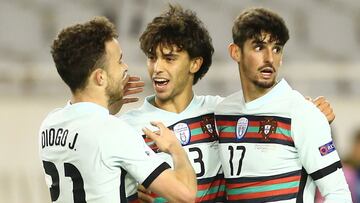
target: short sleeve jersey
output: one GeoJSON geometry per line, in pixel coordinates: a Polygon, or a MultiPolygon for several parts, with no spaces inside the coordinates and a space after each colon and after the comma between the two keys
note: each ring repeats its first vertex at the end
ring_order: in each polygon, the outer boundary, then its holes
{"type": "MultiPolygon", "coordinates": [[[[212,202],[221,201],[224,193],[223,178],[219,157],[217,136],[214,124],[214,112],[215,106],[223,99],[218,96],[194,96],[187,108],[182,113],[176,113],[165,111],[154,106],[149,102],[154,99],[154,96],[148,96],[145,100],[143,105],[138,109],[130,111],[119,117],[137,129],[139,138],[142,135],[148,145],[171,166],[174,166],[171,158],[167,153],[158,152],[157,148],[150,139],[144,137],[141,128],[148,127],[149,129],[158,130],[150,125],[150,121],[161,121],[168,127],[173,130],[188,155],[190,161],[197,175],[198,189],[196,202],[212,202]]],[[[136,188],[127,187],[130,202],[137,199],[136,188]]],[[[156,202],[166,202],[166,200],[160,197],[156,197],[156,202]]]]}
{"type": "Polygon", "coordinates": [[[45,175],[46,182],[50,190],[52,202],[60,203],[79,202],[95,203],[114,202],[126,202],[125,188],[124,179],[126,174],[130,174],[135,181],[141,183],[146,186],[149,186],[155,178],[170,166],[161,159],[152,153],[150,148],[139,138],[131,127],[113,116],[109,115],[108,110],[94,103],[86,102],[81,102],[55,110],[48,115],[41,125],[39,135],[39,143],[40,157],[42,161],[45,175]]]}
{"type": "Polygon", "coordinates": [[[228,202],[292,202],[296,203],[303,202],[309,203],[314,202],[315,184],[319,187],[320,191],[325,195],[339,191],[345,191],[345,195],[341,197],[338,202],[347,202],[348,198],[347,194],[348,188],[341,169],[341,164],[332,139],[329,125],[324,115],[310,102],[305,100],[301,94],[291,88],[285,80],[281,80],[276,86],[265,95],[245,104],[241,91],[227,97],[217,107],[215,111],[216,123],[219,139],[220,156],[225,177],[227,198],[228,202]]]}

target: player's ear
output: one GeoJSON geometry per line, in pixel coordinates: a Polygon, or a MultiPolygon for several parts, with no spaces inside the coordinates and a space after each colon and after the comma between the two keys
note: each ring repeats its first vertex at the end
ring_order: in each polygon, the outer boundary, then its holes
{"type": "Polygon", "coordinates": [[[105,85],[107,80],[107,74],[105,70],[100,68],[98,68],[94,70],[90,77],[92,77],[94,82],[95,82],[96,85],[101,86],[105,85]]]}
{"type": "Polygon", "coordinates": [[[191,60],[190,71],[192,73],[196,73],[201,67],[203,62],[203,58],[201,57],[195,57],[195,58],[191,60]]]}
{"type": "Polygon", "coordinates": [[[228,51],[230,56],[234,61],[239,62],[240,62],[241,56],[241,51],[239,46],[233,43],[231,43],[228,47],[228,51]]]}

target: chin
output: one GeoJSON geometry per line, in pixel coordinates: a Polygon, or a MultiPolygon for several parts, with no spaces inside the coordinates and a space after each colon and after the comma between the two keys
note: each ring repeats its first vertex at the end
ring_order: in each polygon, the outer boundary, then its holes
{"type": "Polygon", "coordinates": [[[155,96],[158,100],[162,101],[166,101],[170,99],[170,96],[168,94],[164,93],[156,93],[155,96]]]}
{"type": "Polygon", "coordinates": [[[274,80],[268,81],[256,81],[255,83],[257,86],[265,89],[273,87],[276,83],[276,82],[275,78],[274,80]]]}

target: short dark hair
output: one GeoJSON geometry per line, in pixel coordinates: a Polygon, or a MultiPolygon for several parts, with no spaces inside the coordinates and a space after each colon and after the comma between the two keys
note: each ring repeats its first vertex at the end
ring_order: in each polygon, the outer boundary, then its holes
{"type": "Polygon", "coordinates": [[[103,68],[106,66],[105,61],[105,42],[117,37],[117,33],[113,24],[105,17],[96,17],[93,19],[81,24],[77,24],[66,28],[62,30],[54,41],[51,48],[51,53],[58,72],[63,81],[68,85],[73,93],[84,88],[87,84],[87,80],[91,72],[96,68],[103,68]]]}
{"type": "Polygon", "coordinates": [[[169,5],[169,9],[159,16],[154,18],[152,22],[147,25],[146,29],[141,36],[139,40],[142,51],[148,56],[155,56],[156,49],[158,45],[163,45],[168,46],[175,45],[181,51],[183,50],[188,52],[190,58],[201,57],[204,59],[199,71],[195,72],[193,84],[196,84],[207,72],[212,62],[212,57],[214,50],[211,37],[201,20],[197,17],[195,12],[188,10],[184,10],[180,5],[169,5]]]}
{"type": "Polygon", "coordinates": [[[289,38],[289,33],[288,29],[285,24],[284,20],[277,14],[267,9],[263,8],[252,8],[244,11],[235,19],[234,24],[232,30],[233,42],[241,48],[242,48],[246,40],[256,38],[260,38],[262,33],[262,32],[269,33],[272,40],[278,41],[281,45],[285,45],[289,38]]]}

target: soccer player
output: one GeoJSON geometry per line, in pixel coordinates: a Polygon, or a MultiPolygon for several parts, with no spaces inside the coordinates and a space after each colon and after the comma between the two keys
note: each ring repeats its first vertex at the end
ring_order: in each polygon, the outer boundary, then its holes
{"type": "MultiPolygon", "coordinates": [[[[213,46],[208,32],[195,13],[189,10],[184,10],[179,6],[171,6],[168,10],[155,18],[147,26],[140,38],[141,48],[148,58],[147,63],[149,75],[151,79],[155,95],[146,97],[143,105],[138,109],[130,111],[119,117],[138,129],[139,134],[141,134],[141,128],[156,118],[161,120],[165,125],[174,130],[177,137],[186,151],[197,174],[198,182],[198,189],[196,202],[215,202],[224,201],[224,182],[219,159],[217,136],[214,126],[213,114],[215,107],[223,98],[216,96],[203,96],[195,95],[192,88],[207,72],[212,62],[213,46]]],[[[317,106],[322,109],[329,119],[335,119],[332,109],[324,97],[313,100],[317,106]]],[[[146,142],[172,166],[171,158],[166,154],[158,151],[151,139],[145,138],[146,142]]],[[[136,188],[128,188],[129,201],[137,200],[136,188]]],[[[155,200],[147,196],[145,191],[139,193],[139,197],[150,202],[155,200]]],[[[155,202],[166,202],[164,198],[156,197],[155,202]]]]}
{"type": "Polygon", "coordinates": [[[247,9],[237,17],[233,26],[233,42],[229,47],[230,56],[238,65],[242,90],[225,98],[215,109],[216,125],[218,130],[220,155],[226,183],[227,202],[302,202],[309,203],[314,202],[315,187],[317,186],[327,202],[340,202],[344,203],[351,202],[351,196],[342,170],[340,161],[331,137],[330,127],[325,117],[312,103],[308,101],[298,92],[292,89],[284,79],[278,80],[278,75],[282,61],[283,49],[285,44],[289,38],[288,30],[282,18],[275,13],[263,8],[247,9]]]}
{"type": "MultiPolygon", "coordinates": [[[[223,182],[218,152],[218,148],[213,116],[214,108],[223,98],[216,96],[199,96],[194,94],[192,88],[207,72],[212,62],[212,55],[214,51],[209,33],[195,13],[189,10],[184,10],[179,6],[171,6],[168,10],[155,18],[147,26],[140,38],[141,49],[147,56],[147,64],[155,95],[146,97],[143,105],[138,109],[130,111],[119,117],[138,129],[139,135],[143,134],[140,129],[155,118],[160,119],[165,125],[174,130],[176,136],[187,153],[197,175],[198,189],[196,202],[216,202],[223,196],[223,182]]],[[[168,155],[158,151],[152,140],[145,138],[145,140],[153,149],[159,155],[171,165],[174,165],[168,155]]],[[[136,188],[128,188],[130,201],[137,199],[136,188]]],[[[161,195],[154,201],[159,202],[167,201],[161,195]]]]}
{"type": "MultiPolygon", "coordinates": [[[[129,77],[127,73],[128,68],[122,58],[122,51],[116,39],[117,35],[114,25],[104,17],[97,17],[92,20],[63,29],[54,41],[51,51],[58,73],[71,90],[72,98],[66,106],[52,111],[41,124],[39,135],[39,149],[47,184],[50,190],[52,202],[97,203],[105,203],[126,202],[124,175],[129,174],[139,183],[173,202],[194,202],[196,191],[196,176],[184,150],[171,131],[161,123],[155,122],[151,123],[160,131],[155,134],[144,127],[144,133],[149,137],[154,140],[161,151],[169,153],[175,166],[173,170],[149,148],[131,127],[108,113],[111,104],[122,99],[129,77]]],[[[116,112],[120,109],[112,109],[116,112]]]]}

